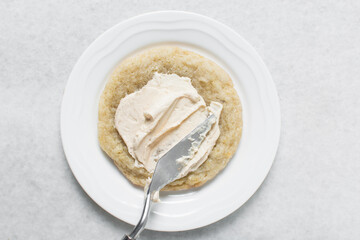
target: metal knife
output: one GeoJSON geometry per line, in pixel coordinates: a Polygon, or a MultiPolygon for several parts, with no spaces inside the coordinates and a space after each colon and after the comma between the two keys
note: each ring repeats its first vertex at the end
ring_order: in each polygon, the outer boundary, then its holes
{"type": "Polygon", "coordinates": [[[199,125],[178,143],[172,148],[163,156],[159,160],[156,166],[150,183],[147,190],[145,198],[144,205],[140,219],[138,223],[130,234],[123,236],[122,240],[134,240],[138,238],[138,237],[145,227],[148,217],[152,202],[151,199],[152,194],[160,190],[169,183],[177,179],[181,171],[185,166],[177,160],[184,157],[194,156],[193,148],[200,145],[211,128],[216,121],[216,117],[214,114],[210,114],[204,122],[199,125]]]}

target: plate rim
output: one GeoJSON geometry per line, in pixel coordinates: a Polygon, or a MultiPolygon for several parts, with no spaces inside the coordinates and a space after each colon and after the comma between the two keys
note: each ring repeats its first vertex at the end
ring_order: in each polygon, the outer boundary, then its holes
{"type": "Polygon", "coordinates": [[[183,14],[187,16],[191,16],[204,19],[207,23],[211,22],[216,23],[220,26],[230,31],[242,40],[252,52],[253,56],[262,66],[269,80],[267,84],[269,84],[276,100],[274,103],[275,105],[276,115],[278,118],[276,136],[275,135],[276,142],[272,151],[272,155],[267,158],[271,158],[271,162],[265,174],[260,183],[256,188],[243,203],[233,209],[230,210],[221,217],[216,220],[190,228],[169,229],[149,228],[151,230],[168,232],[181,231],[185,231],[200,228],[221,220],[238,209],[248,201],[257,191],[266,179],[273,164],[279,147],[281,131],[281,122],[280,101],[276,87],[268,68],[263,60],[255,49],[239,34],[234,30],[225,24],[214,19],[197,13],[184,11],[168,10],[163,11],[156,11],[144,13],[127,19],[116,24],[108,29],[97,37],[83,52],[77,60],[72,69],[65,86],[61,103],[60,118],[60,130],[61,140],[65,156],[69,166],[74,176],[86,194],[103,209],[110,214],[122,221],[128,223],[126,220],[115,215],[110,211],[109,211],[91,195],[90,190],[84,186],[85,184],[79,178],[79,174],[77,174],[74,166],[68,158],[70,150],[67,149],[65,141],[65,131],[64,120],[65,98],[68,89],[73,75],[76,69],[86,55],[90,48],[94,45],[109,32],[118,27],[124,25],[137,19],[151,15],[175,13],[178,14],[183,14]]]}

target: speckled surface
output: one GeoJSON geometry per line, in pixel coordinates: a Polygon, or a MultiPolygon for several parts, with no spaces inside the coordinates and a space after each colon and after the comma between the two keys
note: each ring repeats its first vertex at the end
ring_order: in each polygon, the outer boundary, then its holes
{"type": "Polygon", "coordinates": [[[118,239],[132,227],[116,219],[97,206],[83,191],[71,173],[63,152],[60,137],[59,120],[61,99],[68,76],[78,57],[97,36],[120,21],[145,12],[170,9],[192,11],[217,19],[235,29],[255,47],[268,66],[279,91],[282,114],[282,132],[279,150],[274,165],[263,185],[248,203],[228,217],[210,226],[188,232],[168,233],[145,231],[141,239],[274,239],[279,240],[300,239],[360,239],[360,30],[360,1],[354,1],[172,1],[13,1],[1,0],[0,5],[0,151],[1,155],[0,176],[0,239],[118,239]]]}

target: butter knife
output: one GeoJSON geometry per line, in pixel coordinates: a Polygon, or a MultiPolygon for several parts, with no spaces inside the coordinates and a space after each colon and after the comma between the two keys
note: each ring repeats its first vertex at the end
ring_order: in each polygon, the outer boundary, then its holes
{"type": "Polygon", "coordinates": [[[172,148],[162,157],[158,161],[156,166],[150,183],[147,189],[142,214],[138,223],[134,228],[132,232],[123,236],[122,240],[134,240],[138,238],[140,234],[144,229],[147,222],[148,217],[152,202],[151,199],[152,194],[160,190],[169,183],[179,178],[179,174],[186,165],[181,162],[176,160],[186,158],[191,158],[195,154],[194,150],[201,144],[214,123],[216,122],[216,116],[211,113],[206,119],[206,120],[199,125],[178,143],[172,148]]]}

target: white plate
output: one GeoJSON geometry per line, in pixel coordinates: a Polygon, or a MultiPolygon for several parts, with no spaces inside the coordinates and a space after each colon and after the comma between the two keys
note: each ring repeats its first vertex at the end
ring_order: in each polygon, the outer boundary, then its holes
{"type": "Polygon", "coordinates": [[[112,162],[101,150],[97,138],[97,117],[99,97],[106,83],[108,76],[119,62],[135,52],[154,45],[163,44],[174,44],[201,54],[218,63],[231,75],[243,106],[243,135],[237,152],[226,168],[216,177],[202,187],[187,191],[173,192],[161,194],[161,203],[155,205],[147,226],[148,229],[163,231],[175,231],[195,229],[218,221],[231,213],[241,206],[253,195],[267,175],[275,156],[279,140],[280,130],[280,112],[277,92],[268,70],[254,49],[241,37],[228,27],[210,18],[191,13],[174,11],[165,11],[146,14],[132,18],[111,28],[94,41],[82,55],[74,67],[67,84],[63,99],[61,113],[61,133],[64,150],[71,168],[77,180],[90,197],[104,209],[116,217],[131,224],[135,224],[138,220],[143,202],[143,191],[129,183],[112,162]]]}

